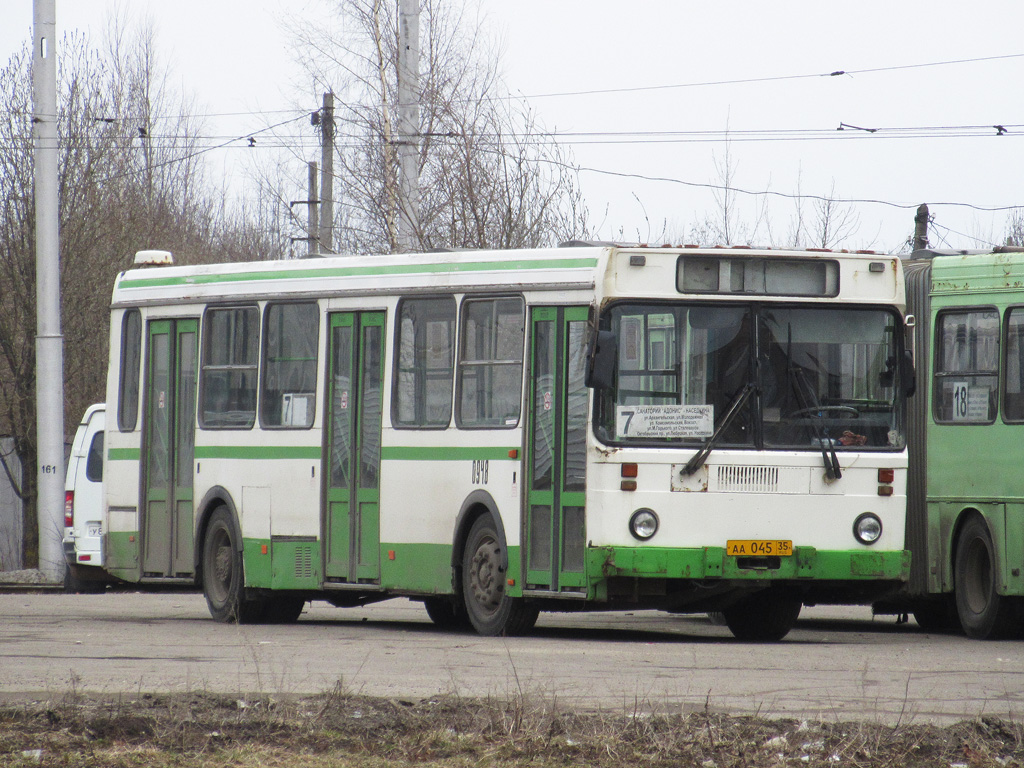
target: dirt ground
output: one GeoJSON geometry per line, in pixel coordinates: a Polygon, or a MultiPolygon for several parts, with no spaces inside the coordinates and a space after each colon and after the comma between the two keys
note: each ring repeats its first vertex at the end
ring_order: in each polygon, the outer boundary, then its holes
{"type": "Polygon", "coordinates": [[[563,710],[556,700],[433,698],[418,701],[369,698],[338,689],[319,696],[286,700],[267,698],[240,699],[209,694],[147,695],[110,699],[70,693],[56,701],[0,706],[0,765],[22,768],[30,766],[114,767],[131,766],[277,766],[281,768],[304,766],[600,766],[609,768],[679,766],[722,768],[729,766],[944,766],[951,768],[1024,765],[1024,724],[988,717],[944,727],[919,724],[834,723],[735,717],[709,711],[685,714],[633,712],[575,712],[563,710]]]}

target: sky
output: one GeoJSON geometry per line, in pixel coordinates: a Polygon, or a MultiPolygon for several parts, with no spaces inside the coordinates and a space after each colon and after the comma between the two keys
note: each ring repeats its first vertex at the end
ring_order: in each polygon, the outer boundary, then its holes
{"type": "MultiPolygon", "coordinates": [[[[790,240],[799,217],[810,226],[822,199],[830,199],[849,227],[843,247],[899,252],[912,232],[916,205],[928,202],[933,221],[928,237],[933,248],[981,248],[1000,243],[1014,206],[1024,206],[1024,4],[1017,0],[862,2],[857,3],[654,0],[466,0],[499,50],[505,86],[530,106],[542,126],[558,134],[580,170],[580,182],[596,239],[650,242],[691,242],[694,227],[721,220],[723,186],[729,181],[733,242],[781,246],[790,240]]],[[[244,136],[273,122],[278,110],[319,107],[296,66],[285,22],[323,14],[320,0],[132,0],[131,14],[153,21],[159,51],[173,72],[173,80],[212,116],[217,135],[244,136]]],[[[115,3],[104,0],[56,0],[58,33],[79,30],[98,38],[115,3]]],[[[32,21],[32,0],[0,0],[0,54],[4,60],[29,38],[32,21]]],[[[234,174],[241,142],[209,155],[215,174],[234,174]]]]}

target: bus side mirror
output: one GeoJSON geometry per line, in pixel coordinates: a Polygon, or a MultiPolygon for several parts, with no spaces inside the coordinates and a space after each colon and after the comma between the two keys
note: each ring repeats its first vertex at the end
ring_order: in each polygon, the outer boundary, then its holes
{"type": "Polygon", "coordinates": [[[609,389],[614,386],[615,378],[615,368],[617,360],[617,337],[612,331],[597,331],[591,338],[587,352],[587,363],[585,385],[590,388],[597,389],[609,389]]]}
{"type": "Polygon", "coordinates": [[[900,376],[904,391],[907,398],[913,397],[916,391],[916,372],[912,353],[908,350],[905,350],[903,355],[900,376]]]}

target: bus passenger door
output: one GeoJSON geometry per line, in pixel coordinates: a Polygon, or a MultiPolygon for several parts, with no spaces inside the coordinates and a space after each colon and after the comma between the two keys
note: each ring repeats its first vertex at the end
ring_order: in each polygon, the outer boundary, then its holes
{"type": "Polygon", "coordinates": [[[586,432],[588,392],[584,384],[585,333],[588,311],[587,307],[538,307],[531,310],[531,383],[525,464],[527,495],[525,530],[527,589],[566,593],[585,592],[585,510],[586,432]]]}
{"type": "Polygon", "coordinates": [[[194,573],[193,549],[194,533],[193,478],[198,321],[194,319],[170,319],[150,322],[148,330],[145,394],[143,462],[144,472],[142,535],[142,577],[187,577],[194,573]]]}
{"type": "Polygon", "coordinates": [[[385,312],[348,312],[330,314],[326,447],[324,452],[326,492],[323,530],[325,578],[332,582],[377,583],[380,577],[379,491],[385,312]]]}

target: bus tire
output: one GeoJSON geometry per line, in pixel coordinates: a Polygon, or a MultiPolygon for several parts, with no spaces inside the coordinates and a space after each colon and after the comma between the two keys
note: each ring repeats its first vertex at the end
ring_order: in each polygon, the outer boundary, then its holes
{"type": "Polygon", "coordinates": [[[424,598],[423,603],[427,613],[433,624],[442,629],[451,630],[462,630],[470,628],[470,624],[465,605],[456,597],[439,597],[424,598]]]}
{"type": "Polygon", "coordinates": [[[287,595],[273,595],[267,599],[264,610],[263,622],[271,624],[288,624],[296,622],[301,614],[306,602],[304,598],[287,595]]]}
{"type": "Polygon", "coordinates": [[[786,636],[796,623],[803,604],[799,596],[785,589],[770,589],[749,595],[723,611],[726,624],[736,639],[751,642],[776,642],[786,636]]]}
{"type": "Polygon", "coordinates": [[[236,538],[235,528],[227,507],[220,506],[212,513],[205,534],[202,561],[203,589],[211,616],[218,621],[226,623],[236,622],[240,624],[258,623],[264,616],[265,601],[249,599],[245,596],[243,562],[236,538]]]}
{"type": "Polygon", "coordinates": [[[1016,601],[1011,598],[998,595],[996,587],[997,579],[995,549],[987,524],[982,518],[974,516],[967,521],[960,534],[957,544],[954,566],[954,579],[956,608],[960,623],[966,635],[975,639],[996,639],[1008,636],[1015,630],[1020,618],[1016,601]]]}
{"type": "Polygon", "coordinates": [[[916,604],[913,608],[912,614],[920,629],[925,632],[935,634],[943,634],[960,633],[961,627],[953,595],[941,595],[938,599],[916,604]]]}
{"type": "Polygon", "coordinates": [[[485,636],[518,635],[528,632],[534,625],[538,616],[538,610],[521,599],[511,598],[505,592],[506,575],[508,566],[507,554],[490,516],[483,516],[476,520],[470,530],[463,555],[462,582],[465,608],[469,621],[478,633],[485,636]]]}

